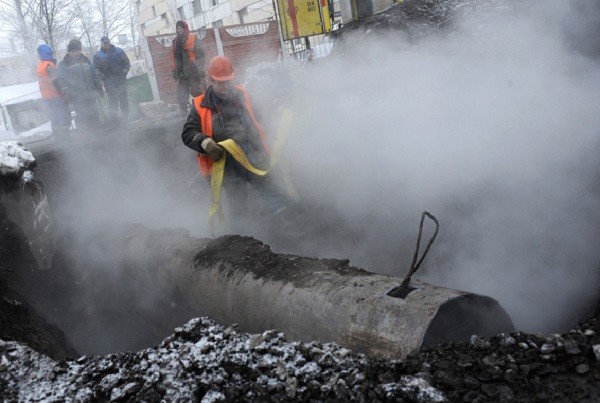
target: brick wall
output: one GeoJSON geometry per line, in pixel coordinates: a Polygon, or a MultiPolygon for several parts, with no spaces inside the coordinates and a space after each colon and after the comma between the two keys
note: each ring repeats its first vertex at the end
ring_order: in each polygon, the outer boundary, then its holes
{"type": "MultiPolygon", "coordinates": [[[[231,60],[235,70],[237,81],[243,81],[243,74],[246,68],[256,65],[262,62],[272,62],[277,60],[280,48],[280,44],[277,21],[264,22],[238,25],[216,28],[203,29],[195,31],[201,39],[206,54],[207,62],[218,53],[218,47],[219,37],[222,46],[224,55],[231,60]]],[[[171,47],[171,42],[175,35],[159,35],[147,37],[155,71],[160,99],[170,103],[176,103],[176,81],[172,78],[170,57],[171,47]]]]}

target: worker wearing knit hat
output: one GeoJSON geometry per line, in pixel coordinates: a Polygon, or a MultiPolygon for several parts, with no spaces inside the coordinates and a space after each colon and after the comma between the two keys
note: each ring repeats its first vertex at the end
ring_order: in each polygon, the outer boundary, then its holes
{"type": "Polygon", "coordinates": [[[81,51],[82,49],[82,44],[80,40],[76,39],[71,39],[73,40],[70,40],[67,47],[67,51],[69,52],[78,50],[81,51]]]}
{"type": "Polygon", "coordinates": [[[110,118],[105,123],[105,127],[110,126],[115,127],[122,122],[119,117],[119,109],[121,112],[121,117],[123,122],[127,122],[129,114],[127,86],[127,75],[130,69],[130,61],[127,55],[123,49],[112,44],[107,36],[101,37],[101,45],[99,50],[94,53],[93,60],[93,64],[100,77],[103,82],[108,98],[109,104],[110,118]]]}
{"type": "Polygon", "coordinates": [[[76,39],[72,39],[68,44],[67,48],[68,52],[58,66],[58,82],[61,92],[67,102],[71,104],[76,114],[75,121],[78,131],[90,134],[100,127],[99,114],[97,99],[104,96],[104,87],[92,63],[87,56],[82,53],[82,45],[80,40],[76,39]]]}

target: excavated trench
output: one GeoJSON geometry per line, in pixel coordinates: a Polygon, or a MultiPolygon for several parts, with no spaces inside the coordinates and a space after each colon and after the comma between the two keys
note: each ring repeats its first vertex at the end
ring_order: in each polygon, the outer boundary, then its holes
{"type": "MultiPolygon", "coordinates": [[[[7,206],[34,204],[33,217],[39,217],[40,198],[26,186],[3,181],[0,208],[0,294],[0,395],[10,400],[21,400],[142,401],[310,401],[532,401],[594,401],[598,399],[597,382],[600,377],[599,314],[565,334],[544,336],[513,332],[508,314],[490,297],[439,287],[413,280],[408,290],[397,289],[402,279],[371,273],[349,265],[349,260],[325,259],[277,253],[255,238],[238,235],[222,236],[213,240],[178,229],[165,229],[160,220],[140,220],[155,227],[124,222],[122,217],[131,217],[144,206],[133,204],[132,211],[120,212],[117,207],[124,203],[115,184],[79,164],[108,160],[128,192],[139,192],[137,200],[151,200],[152,192],[143,184],[127,182],[131,172],[148,172],[131,155],[141,150],[164,179],[159,188],[174,190],[180,199],[189,196],[193,203],[203,204],[202,196],[189,191],[185,169],[178,168],[178,137],[171,135],[180,122],[164,122],[126,134],[41,154],[35,172],[45,185],[55,237],[41,236],[34,245],[28,238],[31,231],[7,206]],[[54,244],[53,253],[32,246],[54,244]],[[25,344],[55,360],[45,357],[11,340],[25,344]],[[489,340],[473,334],[493,336],[489,340]]],[[[159,217],[176,222],[176,218],[163,209],[159,217]]],[[[355,237],[340,238],[350,243],[355,237]]]]}
{"type": "MultiPolygon", "coordinates": [[[[67,146],[50,148],[36,154],[35,181],[27,187],[5,180],[2,200],[5,220],[13,229],[14,243],[21,246],[6,251],[5,257],[14,260],[8,284],[51,322],[63,330],[79,354],[107,354],[112,352],[137,350],[155,345],[176,327],[196,316],[209,316],[226,325],[237,323],[242,331],[256,332],[277,328],[295,340],[331,342],[380,358],[401,358],[424,347],[452,341],[466,340],[473,334],[489,336],[514,329],[510,318],[493,298],[448,289],[413,280],[410,292],[400,296],[393,293],[400,284],[400,278],[378,275],[349,265],[349,260],[321,259],[272,252],[269,246],[251,237],[235,235],[214,238],[192,236],[186,229],[161,229],[161,220],[149,220],[143,213],[144,225],[126,221],[125,217],[134,216],[166,192],[172,194],[176,205],[205,205],[204,195],[189,190],[195,173],[189,169],[190,155],[175,134],[181,122],[174,119],[133,128],[128,134],[116,133],[102,138],[82,139],[67,146]],[[45,218],[44,224],[27,227],[28,217],[45,218]],[[100,166],[106,170],[101,174],[96,169],[100,166]]],[[[292,236],[314,237],[304,216],[286,215],[285,220],[297,230],[292,236]]],[[[186,221],[203,215],[178,217],[177,208],[158,209],[149,216],[186,221]]],[[[74,351],[62,340],[63,352],[52,351],[51,356],[62,357],[74,351]]],[[[282,222],[266,222],[266,228],[280,228],[276,236],[284,236],[282,222]]],[[[320,223],[322,229],[332,225],[321,220],[308,220],[320,223]]],[[[355,237],[340,237],[342,243],[355,237]]]]}
{"type": "MultiPolygon", "coordinates": [[[[334,339],[333,333],[343,334],[360,317],[365,328],[381,333],[367,318],[384,318],[387,334],[406,334],[420,328],[413,341],[395,340],[392,344],[405,346],[395,352],[381,341],[382,349],[402,356],[418,348],[452,340],[464,340],[471,333],[493,334],[513,327],[503,309],[492,298],[413,281],[413,290],[402,298],[394,298],[389,292],[397,287],[400,279],[363,273],[342,260],[323,260],[303,258],[318,249],[325,258],[332,251],[343,253],[359,247],[364,234],[328,206],[297,206],[281,220],[263,219],[258,227],[250,223],[230,223],[226,233],[252,235],[256,238],[220,238],[214,241],[230,254],[216,257],[208,239],[206,214],[209,200],[207,183],[197,176],[194,156],[180,141],[181,120],[167,118],[159,122],[149,122],[120,132],[78,139],[64,147],[37,150],[35,174],[43,185],[51,212],[55,239],[22,238],[22,244],[37,250],[7,275],[13,288],[24,295],[44,316],[64,330],[80,353],[88,354],[140,349],[157,343],[175,327],[197,314],[213,315],[224,323],[237,322],[252,331],[278,327],[299,339],[334,339]],[[329,316],[311,308],[311,304],[339,308],[352,319],[340,324],[342,315],[329,316]],[[395,305],[407,320],[402,324],[389,319],[395,305]],[[260,311],[259,319],[239,312],[261,306],[272,309],[260,311]],[[194,246],[183,259],[178,248],[190,241],[194,246]],[[256,265],[250,268],[244,259],[249,255],[257,255],[256,265]],[[320,319],[302,327],[302,316],[320,319]],[[49,256],[37,252],[48,249],[43,242],[54,244],[49,256]],[[366,295],[354,295],[354,288],[367,288],[366,295]],[[166,230],[165,228],[194,228],[191,234],[185,230],[166,230]],[[306,278],[318,279],[318,284],[307,284],[306,278]],[[327,328],[333,324],[340,327],[329,334],[327,328]],[[361,307],[364,311],[348,312],[350,307],[361,307]],[[278,313],[282,308],[293,313],[287,316],[278,313]],[[298,271],[299,262],[309,270],[298,271]],[[365,278],[369,287],[361,286],[365,278]],[[368,288],[381,283],[379,289],[368,288]]],[[[376,30],[397,30],[406,33],[404,38],[415,42],[434,33],[453,30],[454,9],[480,4],[474,1],[442,0],[430,2],[406,1],[368,19],[348,24],[341,34],[376,30]]],[[[402,245],[393,257],[387,248],[369,244],[376,252],[370,257],[376,272],[381,261],[393,261],[392,266],[403,267],[397,262],[412,252],[413,245],[402,245]]],[[[485,2],[483,12],[508,12],[499,2],[485,2]]],[[[369,351],[368,343],[349,344],[359,351],[369,351]]],[[[336,342],[353,343],[351,332],[336,342]]],[[[573,325],[581,315],[575,313],[568,325],[573,325]]],[[[339,45],[340,52],[352,43],[348,41],[339,45]]],[[[373,336],[364,332],[358,341],[373,336]]],[[[7,215],[7,222],[14,222],[14,217],[7,215]]]]}
{"type": "MultiPolygon", "coordinates": [[[[363,234],[333,214],[319,215],[320,208],[300,207],[283,222],[262,221],[260,231],[244,222],[230,228],[235,235],[210,240],[201,229],[191,233],[181,228],[206,228],[207,185],[197,178],[193,155],[179,143],[180,120],[166,119],[98,138],[81,138],[64,147],[36,150],[35,174],[48,198],[47,209],[35,187],[3,180],[0,204],[0,298],[0,387],[14,400],[56,395],[68,398],[87,393],[85,400],[178,400],[192,400],[221,394],[221,400],[278,400],[441,401],[438,395],[425,395],[407,383],[415,381],[432,385],[452,401],[597,401],[600,376],[599,308],[589,320],[560,334],[543,335],[515,332],[486,339],[472,337],[468,343],[446,341],[467,340],[472,333],[491,334],[512,329],[510,319],[496,301],[487,297],[413,281],[409,292],[395,293],[400,280],[353,268],[346,260],[303,257],[316,245],[346,252],[359,242],[363,234]],[[402,357],[406,359],[367,363],[365,372],[346,371],[348,352],[315,343],[292,345],[304,354],[301,363],[324,369],[319,377],[305,372],[281,373],[290,366],[274,359],[285,347],[281,336],[268,332],[250,337],[238,334],[234,327],[225,329],[204,318],[173,330],[197,315],[209,315],[253,333],[276,327],[293,340],[332,340],[375,357],[402,357]],[[36,366],[45,359],[9,343],[18,340],[53,358],[151,349],[102,357],[86,357],[51,364],[45,373],[36,366]],[[237,361],[240,352],[227,343],[234,341],[253,354],[250,364],[237,361]],[[38,230],[52,223],[52,236],[34,237],[38,230]],[[223,355],[215,372],[211,347],[223,355]],[[23,217],[36,216],[35,225],[23,225],[23,217]],[[173,363],[180,359],[176,372],[162,371],[173,363]],[[227,376],[247,383],[222,382],[227,376]],[[294,241],[289,244],[279,235],[283,232],[294,241]],[[213,372],[218,376],[207,381],[204,375],[213,372]],[[261,384],[266,370],[273,376],[261,384]],[[334,356],[337,366],[326,362],[334,356]],[[170,384],[171,379],[190,381],[170,384]],[[421,354],[405,356],[422,348],[421,354]],[[307,223],[294,221],[300,215],[307,223]],[[154,366],[148,375],[148,361],[154,366]]],[[[364,27],[385,29],[406,24],[410,13],[427,16],[405,32],[411,38],[448,28],[450,5],[480,2],[443,0],[432,2],[405,2],[367,21],[364,27]]],[[[410,255],[412,246],[401,249],[402,255],[410,255]]],[[[385,254],[380,260],[399,259],[385,254]]],[[[367,362],[358,356],[359,368],[367,362]]]]}
{"type": "MultiPolygon", "coordinates": [[[[30,320],[44,328],[44,318],[66,334],[70,344],[59,341],[60,351],[48,354],[53,357],[62,357],[75,350],[80,354],[97,354],[137,349],[154,345],[193,315],[175,289],[158,291],[150,284],[142,284],[143,279],[128,276],[120,251],[122,219],[119,215],[119,201],[128,198],[123,194],[116,196],[110,190],[111,183],[122,182],[127,192],[144,192],[137,175],[144,176],[139,170],[152,168],[138,165],[127,155],[131,152],[145,152],[148,159],[156,163],[153,168],[160,169],[160,158],[177,163],[179,158],[173,156],[175,142],[167,144],[168,136],[180,122],[168,121],[156,124],[145,124],[132,129],[130,137],[123,131],[100,138],[76,138],[73,143],[59,148],[50,144],[32,144],[37,166],[33,169],[35,181],[24,186],[17,178],[3,177],[1,201],[4,221],[8,227],[3,242],[3,279],[8,286],[7,299],[26,302],[22,309],[34,308],[42,317],[30,320]],[[111,171],[106,177],[93,171],[102,167],[111,171]]],[[[187,184],[181,182],[189,179],[182,167],[174,177],[168,178],[170,185],[164,189],[185,189],[187,184]]],[[[18,312],[12,312],[16,316],[10,322],[19,323],[18,312]]],[[[4,334],[10,339],[20,340],[16,335],[4,334]]],[[[6,313],[16,306],[8,304],[6,313]]],[[[44,352],[52,351],[32,344],[44,352]]],[[[130,206],[132,210],[143,208],[139,206],[130,206]]]]}

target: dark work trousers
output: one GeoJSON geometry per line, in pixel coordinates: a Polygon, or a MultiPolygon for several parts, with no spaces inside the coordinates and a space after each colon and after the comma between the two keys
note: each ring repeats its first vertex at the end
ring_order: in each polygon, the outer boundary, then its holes
{"type": "Polygon", "coordinates": [[[91,99],[79,100],[75,99],[72,103],[76,115],[75,120],[77,131],[81,133],[96,131],[100,125],[98,104],[96,99],[91,99]]]}
{"type": "Polygon", "coordinates": [[[62,97],[45,98],[44,100],[45,104],[48,111],[51,123],[52,130],[68,129],[70,124],[70,114],[67,106],[64,101],[62,97]]]}
{"type": "Polygon", "coordinates": [[[245,217],[247,213],[248,191],[247,187],[249,183],[257,190],[271,212],[275,212],[286,205],[286,199],[278,190],[268,174],[265,176],[258,176],[251,173],[242,166],[228,153],[226,162],[223,182],[223,186],[226,192],[231,215],[237,219],[245,217]]]}
{"type": "Polygon", "coordinates": [[[201,86],[200,78],[196,77],[192,77],[188,78],[179,78],[177,85],[177,97],[179,106],[179,110],[181,114],[187,116],[188,112],[189,96],[196,97],[201,95],[203,89],[201,86]]]}
{"type": "Polygon", "coordinates": [[[118,119],[119,106],[121,111],[121,116],[125,122],[128,118],[129,114],[128,97],[127,89],[126,84],[118,86],[111,88],[107,88],[106,90],[112,119],[118,119]]]}
{"type": "Polygon", "coordinates": [[[70,112],[67,105],[62,97],[55,97],[44,99],[50,117],[52,132],[56,143],[64,143],[68,142],[69,138],[68,132],[70,124],[70,112]]]}

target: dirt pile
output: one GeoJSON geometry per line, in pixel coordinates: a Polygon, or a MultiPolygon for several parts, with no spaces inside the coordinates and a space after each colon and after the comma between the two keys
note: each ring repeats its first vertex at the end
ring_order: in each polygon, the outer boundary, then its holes
{"type": "Polygon", "coordinates": [[[515,332],[486,339],[473,336],[470,343],[452,343],[436,347],[422,352],[417,356],[407,360],[402,366],[402,371],[408,374],[420,374],[444,394],[449,401],[599,401],[600,391],[597,386],[600,381],[600,303],[593,317],[565,334],[540,335],[515,332]]]}
{"type": "Polygon", "coordinates": [[[93,401],[278,401],[406,401],[421,402],[444,401],[598,401],[600,393],[597,387],[600,377],[600,310],[593,317],[566,334],[545,336],[520,333],[505,334],[488,339],[473,336],[470,343],[450,344],[427,350],[404,361],[374,361],[333,344],[286,342],[282,333],[271,331],[253,335],[238,332],[234,327],[224,328],[208,318],[193,319],[157,346],[137,352],[88,357],[57,362],[15,342],[0,342],[0,388],[4,399],[25,401],[35,399],[93,401]]]}

